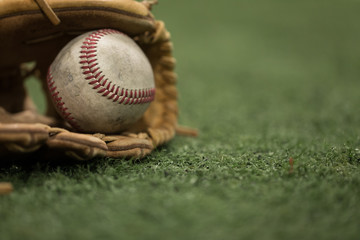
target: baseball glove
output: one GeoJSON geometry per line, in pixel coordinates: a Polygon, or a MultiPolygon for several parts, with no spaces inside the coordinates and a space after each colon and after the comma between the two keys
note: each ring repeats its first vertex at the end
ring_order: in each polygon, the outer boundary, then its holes
{"type": "MultiPolygon", "coordinates": [[[[63,153],[76,159],[82,160],[105,156],[116,158],[132,157],[141,158],[152,152],[154,148],[171,140],[176,134],[178,114],[176,79],[174,71],[175,61],[172,55],[172,45],[168,31],[164,28],[164,23],[155,19],[151,12],[151,7],[155,1],[139,2],[132,0],[2,0],[0,5],[0,156],[27,156],[34,153],[39,154],[63,153]],[[144,116],[127,131],[114,135],[105,135],[101,133],[85,134],[76,132],[59,117],[51,102],[51,98],[47,92],[47,111],[44,116],[38,113],[23,84],[23,80],[31,74],[37,74],[46,90],[46,71],[60,50],[72,39],[82,33],[103,28],[109,28],[118,30],[133,38],[143,50],[150,62],[154,73],[156,89],[155,99],[150,105],[144,116]],[[36,62],[36,68],[29,69],[25,62],[36,62]]],[[[179,134],[194,135],[194,131],[178,128],[179,134]]]]}

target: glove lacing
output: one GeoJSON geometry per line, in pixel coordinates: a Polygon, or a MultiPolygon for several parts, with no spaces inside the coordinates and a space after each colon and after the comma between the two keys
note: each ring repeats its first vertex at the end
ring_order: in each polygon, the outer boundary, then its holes
{"type": "Polygon", "coordinates": [[[48,3],[47,0],[35,0],[35,1],[43,12],[44,14],[49,20],[52,24],[56,26],[56,25],[60,24],[61,21],[60,20],[56,14],[48,3]]]}

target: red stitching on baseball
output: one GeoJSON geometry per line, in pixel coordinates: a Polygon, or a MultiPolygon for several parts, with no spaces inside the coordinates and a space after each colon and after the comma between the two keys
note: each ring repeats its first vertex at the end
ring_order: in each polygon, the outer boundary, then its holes
{"type": "Polygon", "coordinates": [[[125,105],[130,104],[139,104],[148,103],[154,100],[155,96],[155,88],[147,89],[127,89],[121,88],[114,83],[108,80],[102,73],[99,67],[93,68],[98,65],[97,60],[97,45],[100,39],[105,36],[111,34],[123,34],[120,32],[115,30],[109,29],[104,29],[93,32],[86,38],[81,47],[82,50],[80,51],[81,55],[79,57],[80,59],[81,69],[85,70],[82,72],[85,76],[85,80],[90,80],[88,83],[89,85],[93,85],[93,89],[96,89],[98,93],[112,101],[120,104],[124,103],[125,105]]]}
{"type": "MultiPolygon", "coordinates": [[[[97,59],[97,45],[100,39],[105,36],[111,34],[121,34],[123,33],[110,29],[106,29],[102,30],[99,30],[92,33],[86,38],[81,47],[80,55],[79,57],[81,61],[79,63],[83,65],[81,68],[86,80],[92,80],[87,83],[93,85],[93,89],[97,90],[98,93],[112,101],[121,104],[127,105],[148,103],[154,100],[155,96],[155,88],[147,89],[127,89],[121,88],[107,79],[102,73],[102,72],[98,66],[97,59]]],[[[52,98],[58,111],[71,126],[79,131],[83,131],[82,129],[76,120],[68,110],[58,92],[49,67],[47,75],[47,84],[52,98]]]]}
{"type": "Polygon", "coordinates": [[[59,92],[55,90],[58,88],[55,86],[55,82],[51,73],[50,68],[48,69],[47,78],[47,84],[52,98],[59,112],[63,117],[71,126],[79,131],[83,131],[82,130],[80,126],[77,122],[74,117],[72,117],[70,112],[68,112],[68,108],[64,106],[66,105],[65,104],[62,100],[62,97],[59,97],[59,92]]]}

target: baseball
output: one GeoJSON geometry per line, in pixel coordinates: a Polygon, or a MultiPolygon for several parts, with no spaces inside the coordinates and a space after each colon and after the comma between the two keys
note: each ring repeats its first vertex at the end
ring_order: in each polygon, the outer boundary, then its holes
{"type": "Polygon", "coordinates": [[[98,132],[103,133],[118,133],[124,130],[141,118],[155,96],[154,75],[149,61],[139,46],[127,35],[112,29],[102,29],[81,35],[69,42],[59,53],[49,68],[47,79],[48,88],[56,110],[76,131],[92,133],[98,132]]]}

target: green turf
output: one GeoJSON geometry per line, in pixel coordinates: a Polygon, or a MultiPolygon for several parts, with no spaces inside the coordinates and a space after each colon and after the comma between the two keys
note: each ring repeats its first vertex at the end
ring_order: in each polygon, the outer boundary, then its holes
{"type": "Polygon", "coordinates": [[[55,163],[32,160],[20,163],[15,162],[0,164],[0,180],[13,182],[15,190],[11,195],[0,197],[0,239],[257,239],[359,239],[360,235],[360,117],[359,112],[360,90],[360,2],[353,0],[305,1],[272,0],[182,1],[162,1],[154,10],[157,17],[164,20],[172,34],[178,65],[181,123],[199,128],[201,134],[198,139],[179,137],[141,161],[99,159],[86,163],[55,163]],[[290,173],[289,157],[294,159],[294,173],[290,173]]]}

